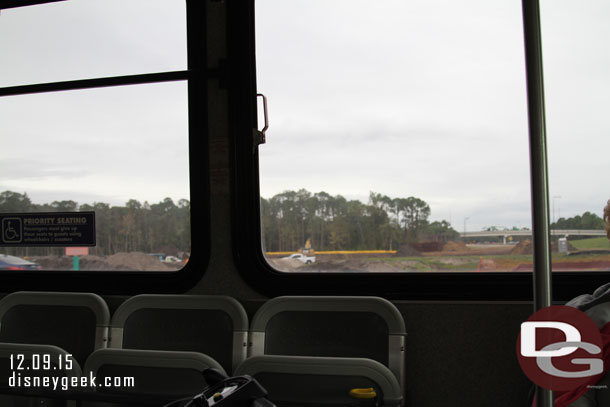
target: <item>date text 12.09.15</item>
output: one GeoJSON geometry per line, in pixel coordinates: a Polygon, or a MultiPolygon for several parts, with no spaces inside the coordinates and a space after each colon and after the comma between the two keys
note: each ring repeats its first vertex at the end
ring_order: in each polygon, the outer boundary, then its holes
{"type": "Polygon", "coordinates": [[[67,370],[71,370],[73,366],[73,359],[71,354],[35,354],[27,355],[18,353],[10,355],[10,370],[27,371],[25,370],[38,371],[67,370]]]}

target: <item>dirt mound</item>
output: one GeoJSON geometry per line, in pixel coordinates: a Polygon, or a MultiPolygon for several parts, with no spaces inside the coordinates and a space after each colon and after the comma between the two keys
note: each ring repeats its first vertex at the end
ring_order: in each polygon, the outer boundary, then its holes
{"type": "MultiPolygon", "coordinates": [[[[72,256],[42,256],[38,257],[32,257],[32,260],[41,265],[44,270],[73,270],[74,264],[74,260],[72,256]]],[[[121,270],[121,267],[113,266],[105,261],[104,257],[90,255],[79,257],[79,270],[121,270]]]]}
{"type": "Polygon", "coordinates": [[[332,261],[339,260],[346,260],[350,257],[358,257],[357,255],[353,255],[347,256],[349,255],[343,254],[329,254],[323,253],[325,254],[316,254],[316,257],[317,261],[325,261],[334,260],[332,261]]]}
{"type": "Polygon", "coordinates": [[[383,262],[371,262],[364,265],[359,265],[359,267],[351,267],[348,269],[359,271],[389,273],[401,272],[405,270],[398,264],[391,264],[383,262]]]}
{"type": "Polygon", "coordinates": [[[464,252],[469,250],[469,249],[464,242],[456,241],[450,241],[445,243],[442,249],[443,252],[464,252]]]}
{"type": "Polygon", "coordinates": [[[106,258],[106,263],[112,267],[112,269],[131,270],[163,271],[170,271],[174,269],[167,266],[156,258],[141,252],[129,252],[131,253],[120,252],[106,258]]]}
{"type": "Polygon", "coordinates": [[[420,252],[434,252],[441,251],[443,246],[446,243],[442,242],[423,242],[421,243],[411,243],[410,246],[420,252]]]}
{"type": "Polygon", "coordinates": [[[66,256],[33,256],[28,259],[37,263],[45,270],[73,270],[73,261],[72,257],[66,256]]]}
{"type": "MultiPolygon", "coordinates": [[[[314,265],[315,270],[320,271],[343,271],[350,270],[348,260],[336,259],[325,261],[317,261],[314,265]]],[[[353,260],[357,262],[359,260],[353,260]]]]}
{"type": "Polygon", "coordinates": [[[275,269],[286,272],[293,271],[297,269],[305,266],[305,264],[298,259],[284,258],[267,258],[267,260],[275,269]]]}
{"type": "Polygon", "coordinates": [[[421,256],[421,252],[411,245],[410,244],[406,244],[399,247],[395,254],[394,253],[393,257],[404,257],[421,256]]]}
{"type": "MultiPolygon", "coordinates": [[[[92,255],[82,256],[79,257],[79,269],[85,271],[93,270],[96,271],[112,270],[143,271],[173,271],[184,266],[184,262],[179,262],[167,264],[163,263],[156,258],[141,252],[126,253],[122,252],[106,257],[92,255]]],[[[74,260],[72,256],[34,256],[30,259],[41,265],[43,270],[73,270],[73,262],[74,260]]]]}
{"type": "Polygon", "coordinates": [[[531,240],[524,240],[520,242],[511,250],[510,254],[512,255],[516,255],[531,254],[533,253],[533,248],[531,240]]]}
{"type": "Polygon", "coordinates": [[[103,257],[92,255],[88,255],[80,257],[79,266],[80,270],[118,270],[118,269],[110,267],[105,261],[103,257]]]}

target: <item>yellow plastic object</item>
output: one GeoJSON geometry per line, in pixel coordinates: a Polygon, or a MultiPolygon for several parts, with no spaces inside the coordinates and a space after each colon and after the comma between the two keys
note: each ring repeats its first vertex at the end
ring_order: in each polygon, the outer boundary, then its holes
{"type": "Polygon", "coordinates": [[[349,391],[350,398],[351,397],[357,399],[374,399],[377,395],[374,389],[375,388],[354,388],[349,391]]]}

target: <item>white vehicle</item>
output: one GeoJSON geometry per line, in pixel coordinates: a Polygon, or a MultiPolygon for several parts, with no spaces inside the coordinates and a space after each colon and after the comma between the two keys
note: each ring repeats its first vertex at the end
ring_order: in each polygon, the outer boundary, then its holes
{"type": "Polygon", "coordinates": [[[293,254],[285,258],[296,259],[297,259],[306,264],[310,264],[315,262],[315,256],[307,256],[301,253],[295,253],[297,254],[293,254]]]}

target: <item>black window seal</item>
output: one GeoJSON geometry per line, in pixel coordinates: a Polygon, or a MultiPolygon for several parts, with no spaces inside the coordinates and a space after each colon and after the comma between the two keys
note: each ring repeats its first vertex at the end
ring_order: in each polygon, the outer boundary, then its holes
{"type": "MultiPolygon", "coordinates": [[[[255,35],[254,18],[254,0],[237,4],[229,2],[229,40],[231,140],[234,157],[232,164],[233,178],[233,244],[235,261],[242,276],[254,289],[267,296],[292,295],[381,295],[387,298],[401,300],[459,301],[533,301],[533,278],[530,272],[484,272],[384,273],[317,273],[279,272],[269,265],[263,256],[260,219],[259,160],[252,132],[257,127],[255,35]]],[[[610,280],[610,273],[604,272],[577,271],[577,272],[553,272],[553,301],[566,301],[580,294],[591,293],[598,287],[610,280]]]]}
{"type": "Polygon", "coordinates": [[[70,291],[87,291],[102,294],[133,295],[141,293],[182,293],[196,285],[201,279],[208,265],[210,254],[209,188],[207,110],[201,107],[207,106],[207,78],[220,75],[219,70],[207,70],[207,46],[206,3],[196,0],[186,0],[187,40],[187,70],[98,78],[15,86],[0,88],[0,97],[46,92],[52,92],[103,87],[132,85],[173,81],[187,81],[188,92],[189,166],[189,175],[191,214],[191,256],[187,264],[180,270],[175,272],[141,271],[80,271],[76,272],[52,270],[34,271],[0,271],[0,282],[5,292],[21,290],[70,291]]]}
{"type": "Polygon", "coordinates": [[[55,92],[73,90],[82,90],[105,87],[122,86],[142,84],[148,84],[173,81],[184,81],[196,76],[195,72],[187,70],[177,71],[130,75],[76,80],[13,86],[0,88],[0,97],[7,96],[12,96],[39,93],[55,92]]]}
{"type": "Polygon", "coordinates": [[[68,0],[0,0],[0,12],[4,9],[23,7],[48,3],[64,1],[68,0]]]}

